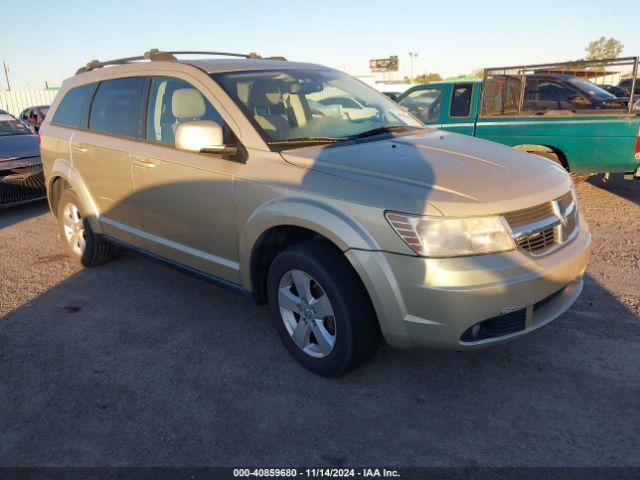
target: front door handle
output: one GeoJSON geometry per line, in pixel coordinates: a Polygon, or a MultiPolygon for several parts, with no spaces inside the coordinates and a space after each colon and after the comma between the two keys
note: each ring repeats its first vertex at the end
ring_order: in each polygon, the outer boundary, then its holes
{"type": "Polygon", "coordinates": [[[154,168],[156,165],[152,160],[148,158],[135,155],[136,156],[132,155],[132,163],[137,166],[145,168],[154,168]]]}

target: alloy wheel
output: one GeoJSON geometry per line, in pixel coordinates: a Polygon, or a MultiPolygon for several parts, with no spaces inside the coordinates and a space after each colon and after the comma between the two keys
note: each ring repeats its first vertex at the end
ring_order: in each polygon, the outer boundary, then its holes
{"type": "Polygon", "coordinates": [[[279,283],[278,296],[278,305],[283,322],[294,343],[304,352],[308,355],[315,358],[324,358],[331,354],[334,348],[336,339],[336,326],[334,312],[328,297],[319,283],[310,275],[300,270],[290,270],[283,275],[279,283]]]}
{"type": "Polygon", "coordinates": [[[71,203],[67,203],[64,208],[62,217],[65,237],[72,250],[76,255],[80,256],[84,253],[86,245],[86,234],[82,217],[79,210],[75,204],[71,203]]]}

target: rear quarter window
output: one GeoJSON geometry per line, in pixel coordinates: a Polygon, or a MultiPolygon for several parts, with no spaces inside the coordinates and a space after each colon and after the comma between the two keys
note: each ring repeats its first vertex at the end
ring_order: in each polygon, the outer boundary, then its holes
{"type": "Polygon", "coordinates": [[[69,90],[63,97],[54,114],[53,123],[66,126],[75,127],[85,127],[86,116],[93,91],[96,84],[88,84],[82,86],[76,87],[69,90]]]}
{"type": "Polygon", "coordinates": [[[450,117],[465,117],[469,116],[471,109],[471,104],[473,88],[473,83],[466,83],[464,84],[455,84],[453,89],[450,110],[450,117]]]}

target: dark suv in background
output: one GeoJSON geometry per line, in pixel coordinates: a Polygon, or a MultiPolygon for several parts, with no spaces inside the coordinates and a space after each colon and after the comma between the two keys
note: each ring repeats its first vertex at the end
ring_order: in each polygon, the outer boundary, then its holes
{"type": "Polygon", "coordinates": [[[523,109],[531,111],[601,109],[618,109],[626,103],[626,99],[620,99],[607,91],[590,82],[568,74],[535,74],[527,77],[524,98],[523,109]]]}
{"type": "MultiPolygon", "coordinates": [[[[631,92],[632,81],[633,79],[632,78],[628,78],[621,81],[618,86],[624,91],[625,96],[630,96],[631,92]]],[[[640,95],[640,79],[636,79],[636,82],[634,90],[634,95],[640,95]]]]}

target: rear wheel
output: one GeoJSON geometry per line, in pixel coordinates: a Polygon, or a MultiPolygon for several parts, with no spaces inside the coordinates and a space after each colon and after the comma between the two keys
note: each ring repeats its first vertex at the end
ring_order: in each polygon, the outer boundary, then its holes
{"type": "Polygon", "coordinates": [[[96,236],[93,232],[82,207],[75,193],[70,190],[65,190],[57,201],[58,211],[58,222],[61,236],[68,254],[76,261],[87,268],[99,265],[111,259],[113,246],[96,236]]]}
{"type": "Polygon", "coordinates": [[[380,333],[375,314],[366,290],[357,275],[340,252],[324,242],[314,241],[289,247],[277,256],[270,267],[267,284],[269,303],[277,329],[286,347],[293,357],[306,368],[317,374],[328,377],[339,376],[368,359],[375,351],[380,339],[380,333]]]}

